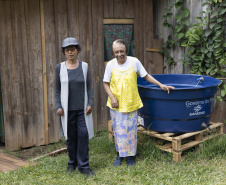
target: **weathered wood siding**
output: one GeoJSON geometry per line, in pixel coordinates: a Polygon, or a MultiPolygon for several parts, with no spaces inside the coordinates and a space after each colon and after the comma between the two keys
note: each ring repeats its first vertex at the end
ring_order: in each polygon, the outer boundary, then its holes
{"type": "Polygon", "coordinates": [[[5,140],[7,149],[17,149],[21,147],[26,147],[38,144],[38,145],[45,144],[44,124],[43,99],[42,62],[41,43],[40,16],[39,1],[34,0],[30,1],[19,0],[17,1],[4,1],[0,0],[0,44],[2,48],[0,54],[1,77],[2,87],[3,106],[5,130],[5,140]]]}
{"type": "Polygon", "coordinates": [[[109,118],[108,109],[106,105],[107,96],[102,85],[102,81],[105,68],[104,63],[104,46],[103,19],[115,18],[124,19],[134,19],[135,39],[135,56],[140,59],[149,73],[163,73],[163,59],[161,54],[146,51],[146,47],[156,49],[160,48],[161,40],[153,38],[153,12],[152,0],[43,0],[0,0],[0,44],[2,48],[0,51],[0,60],[3,103],[5,130],[5,141],[7,149],[12,150],[23,148],[35,145],[41,145],[57,141],[59,140],[59,119],[56,115],[54,95],[55,77],[55,66],[66,59],[61,51],[61,42],[65,37],[72,36],[77,38],[82,48],[79,59],[88,63],[90,70],[94,95],[94,100],[93,113],[95,130],[107,129],[107,121],[109,118]]]}
{"type": "MultiPolygon", "coordinates": [[[[211,118],[211,121],[216,122],[220,122],[224,123],[224,133],[226,133],[226,101],[221,102],[217,100],[216,99],[215,97],[215,101],[213,111],[211,118]]],[[[218,91],[217,95],[220,95],[220,92],[218,91]]],[[[224,81],[224,83],[226,83],[226,79],[222,81],[224,81]]]]}
{"type": "MultiPolygon", "coordinates": [[[[159,0],[154,2],[155,14],[154,24],[155,32],[155,37],[164,39],[165,40],[170,34],[173,36],[169,29],[163,27],[163,22],[162,15],[164,15],[165,14],[163,10],[168,7],[169,3],[173,3],[175,1],[173,0],[159,0]]],[[[190,18],[189,18],[191,25],[195,23],[196,23],[195,17],[199,16],[199,13],[205,8],[201,6],[203,5],[201,4],[205,2],[205,0],[194,1],[190,0],[185,0],[184,3],[184,7],[188,8],[190,11],[190,18]]],[[[187,67],[183,66],[182,62],[177,62],[177,64],[169,67],[166,63],[164,73],[171,74],[189,74],[189,67],[187,67]]],[[[181,55],[185,54],[185,50],[182,48],[175,47],[175,49],[171,52],[171,56],[177,61],[182,58],[181,55]]],[[[176,8],[173,8],[173,17],[175,16],[177,12],[176,8]]],[[[171,20],[169,20],[171,24],[175,25],[175,20],[174,22],[172,17],[171,20]]]]}

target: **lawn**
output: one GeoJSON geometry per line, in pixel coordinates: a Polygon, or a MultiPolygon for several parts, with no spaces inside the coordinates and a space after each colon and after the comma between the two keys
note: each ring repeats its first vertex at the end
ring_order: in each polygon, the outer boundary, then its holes
{"type": "MultiPolygon", "coordinates": [[[[202,149],[196,150],[192,149],[187,152],[187,156],[183,162],[176,162],[172,161],[172,154],[160,150],[154,146],[152,138],[143,138],[141,142],[138,143],[138,151],[136,159],[136,165],[132,167],[127,167],[125,160],[120,167],[114,167],[112,164],[116,156],[114,143],[109,141],[107,136],[107,132],[98,132],[94,138],[90,140],[90,167],[97,175],[93,177],[87,177],[76,170],[75,172],[68,174],[66,171],[67,163],[68,159],[67,152],[63,152],[54,156],[47,156],[36,161],[36,165],[23,167],[15,171],[0,173],[0,184],[81,184],[83,185],[88,184],[152,184],[156,185],[161,184],[168,185],[195,184],[199,185],[218,184],[226,184],[226,135],[216,138],[204,143],[202,149]]],[[[56,146],[58,147],[62,147],[62,142],[56,146]]]]}

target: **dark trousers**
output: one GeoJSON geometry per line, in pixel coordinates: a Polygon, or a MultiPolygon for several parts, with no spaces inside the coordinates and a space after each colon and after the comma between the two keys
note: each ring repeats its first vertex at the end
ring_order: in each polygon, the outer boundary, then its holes
{"type": "Polygon", "coordinates": [[[84,110],[76,110],[74,111],[68,111],[68,138],[66,142],[69,157],[69,161],[68,164],[71,165],[78,166],[78,171],[82,168],[88,168],[89,166],[89,158],[88,154],[89,150],[88,143],[89,142],[88,135],[88,131],[86,125],[84,114],[84,110]]]}

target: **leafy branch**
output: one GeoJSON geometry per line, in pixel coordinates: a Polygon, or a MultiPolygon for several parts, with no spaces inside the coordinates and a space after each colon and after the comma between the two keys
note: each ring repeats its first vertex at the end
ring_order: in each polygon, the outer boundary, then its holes
{"type": "MultiPolygon", "coordinates": [[[[225,21],[226,13],[226,2],[221,0],[209,0],[201,6],[208,6],[206,11],[201,11],[198,17],[196,17],[197,23],[190,26],[189,17],[190,12],[188,8],[183,8],[182,0],[175,0],[174,3],[170,4],[169,9],[164,10],[165,14],[163,17],[164,21],[163,25],[168,28],[171,32],[166,41],[162,45],[162,53],[164,53],[165,61],[169,65],[176,64],[176,62],[170,55],[170,50],[177,46],[186,48],[186,54],[181,56],[184,57],[179,61],[182,61],[185,66],[190,65],[191,67],[190,73],[197,74],[209,75],[215,77],[226,77],[226,45],[225,41],[226,31],[226,25],[225,21]],[[176,26],[170,25],[168,21],[173,15],[171,12],[174,6],[178,11],[174,18],[175,18],[176,26]]],[[[219,86],[221,93],[221,97],[218,97],[219,100],[226,99],[226,86],[223,82],[219,86]]]]}

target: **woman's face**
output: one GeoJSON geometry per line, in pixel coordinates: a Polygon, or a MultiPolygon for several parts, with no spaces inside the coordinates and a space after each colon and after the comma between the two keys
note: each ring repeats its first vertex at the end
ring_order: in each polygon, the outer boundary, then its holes
{"type": "Polygon", "coordinates": [[[65,55],[68,60],[72,60],[76,59],[77,55],[78,55],[78,51],[75,46],[69,46],[65,48],[65,55]]]}
{"type": "Polygon", "coordinates": [[[119,63],[124,63],[126,60],[126,48],[124,44],[118,43],[114,43],[113,46],[113,51],[114,55],[119,63]]]}

